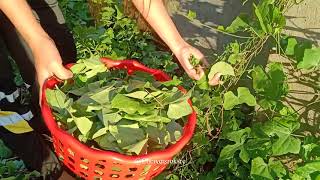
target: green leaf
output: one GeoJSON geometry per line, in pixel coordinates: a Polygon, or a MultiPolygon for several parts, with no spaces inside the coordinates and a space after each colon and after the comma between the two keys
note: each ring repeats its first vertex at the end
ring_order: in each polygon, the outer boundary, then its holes
{"type": "Polygon", "coordinates": [[[127,149],[128,151],[129,152],[134,153],[138,155],[139,155],[145,146],[146,146],[148,139],[143,139],[145,140],[142,140],[134,144],[128,145],[130,146],[123,147],[123,149],[127,149]]]}
{"type": "Polygon", "coordinates": [[[292,133],[297,130],[300,126],[299,122],[291,120],[291,119],[284,117],[280,118],[276,117],[270,121],[266,122],[261,128],[261,130],[270,136],[277,135],[278,138],[275,141],[272,145],[272,151],[273,155],[282,155],[290,153],[297,154],[299,153],[301,146],[301,140],[293,136],[292,133]]]}
{"type": "Polygon", "coordinates": [[[250,106],[254,106],[256,105],[256,101],[255,97],[251,94],[248,88],[244,87],[240,87],[237,89],[239,101],[239,104],[245,103],[250,106]]]}
{"type": "Polygon", "coordinates": [[[140,104],[139,102],[130,98],[126,97],[127,96],[120,94],[118,94],[112,99],[111,104],[112,108],[115,108],[125,112],[129,114],[133,114],[138,111],[140,104]]]}
{"type": "Polygon", "coordinates": [[[46,92],[46,97],[47,101],[51,107],[55,108],[56,109],[63,109],[67,107],[68,105],[68,99],[66,95],[61,91],[59,90],[55,90],[47,89],[46,92]]]}
{"type": "Polygon", "coordinates": [[[162,122],[166,123],[171,122],[171,119],[165,117],[159,116],[155,114],[147,115],[130,114],[126,114],[122,117],[129,120],[141,121],[152,122],[162,122]]]}
{"type": "Polygon", "coordinates": [[[287,175],[287,172],[283,165],[280,161],[274,161],[271,159],[270,159],[268,164],[270,171],[271,169],[271,174],[275,179],[275,177],[280,178],[281,178],[287,175]]]}
{"type": "Polygon", "coordinates": [[[110,133],[116,138],[118,144],[121,148],[138,143],[140,141],[146,138],[145,135],[144,131],[140,128],[139,127],[138,123],[134,123],[122,120],[116,125],[110,125],[109,128],[110,133]]]}
{"type": "Polygon", "coordinates": [[[137,91],[127,94],[125,94],[125,96],[137,99],[143,100],[148,94],[146,91],[137,91]]]}
{"type": "Polygon", "coordinates": [[[224,96],[224,100],[223,105],[224,109],[229,110],[233,109],[234,107],[235,106],[240,104],[239,101],[238,97],[234,95],[234,93],[230,91],[229,91],[225,93],[224,96]]]}
{"type": "Polygon", "coordinates": [[[240,14],[231,24],[229,27],[227,27],[225,31],[230,33],[234,33],[245,30],[246,28],[250,27],[248,22],[248,18],[246,14],[240,14]]]}
{"type": "MultiPolygon", "coordinates": [[[[222,161],[233,158],[236,151],[241,150],[241,151],[245,151],[245,149],[243,149],[243,145],[248,137],[251,131],[250,127],[236,131],[233,131],[227,134],[226,137],[227,139],[235,142],[235,144],[225,146],[222,150],[219,157],[219,160],[222,161]]],[[[246,152],[240,152],[241,156],[242,157],[245,162],[246,160],[246,152]]]]}
{"type": "Polygon", "coordinates": [[[192,11],[193,10],[188,10],[188,12],[187,16],[190,20],[194,20],[195,19],[197,15],[196,12],[192,11]]]}
{"type": "Polygon", "coordinates": [[[104,113],[104,111],[101,112],[103,112],[102,116],[103,118],[103,122],[105,126],[108,126],[109,123],[114,124],[118,122],[122,119],[122,116],[118,113],[104,113]]]}
{"type": "Polygon", "coordinates": [[[199,88],[200,89],[205,90],[209,90],[210,88],[207,77],[205,74],[201,79],[196,82],[196,83],[199,88]]]}
{"type": "Polygon", "coordinates": [[[93,122],[89,119],[86,117],[73,117],[73,120],[80,131],[83,135],[86,135],[90,130],[93,124],[93,122]]]}
{"type": "Polygon", "coordinates": [[[234,70],[232,66],[229,64],[225,62],[219,61],[221,62],[218,62],[212,66],[210,71],[208,75],[208,79],[212,79],[217,72],[221,73],[221,75],[226,75],[235,76],[234,70]]]}
{"type": "Polygon", "coordinates": [[[166,128],[169,133],[170,137],[170,142],[175,142],[180,139],[180,138],[182,134],[183,129],[181,125],[173,121],[171,121],[171,122],[167,124],[166,128]]]}
{"type": "Polygon", "coordinates": [[[177,86],[181,84],[182,83],[175,75],[172,80],[163,82],[160,83],[163,84],[163,85],[168,87],[171,86],[177,86]]]}
{"type": "Polygon", "coordinates": [[[84,71],[86,67],[85,64],[81,63],[76,63],[78,64],[74,64],[70,69],[71,70],[73,74],[78,74],[82,72],[83,72],[83,69],[84,71]]]}
{"type": "Polygon", "coordinates": [[[8,158],[12,156],[12,152],[4,143],[0,138],[0,159],[4,159],[8,158]]]}
{"type": "Polygon", "coordinates": [[[293,137],[289,134],[282,134],[278,133],[279,139],[274,143],[273,143],[272,147],[273,155],[283,155],[289,153],[298,154],[300,150],[301,142],[302,141],[298,139],[294,137],[293,137]]]}
{"type": "Polygon", "coordinates": [[[170,104],[169,105],[167,113],[167,116],[171,119],[179,119],[192,113],[192,109],[188,101],[181,101],[181,102],[170,104]]]}
{"type": "Polygon", "coordinates": [[[296,174],[305,179],[311,179],[309,180],[313,179],[311,178],[311,174],[316,172],[320,173],[320,161],[313,161],[315,162],[310,162],[305,164],[302,166],[297,168],[295,172],[296,174]]]}
{"type": "Polygon", "coordinates": [[[285,54],[291,56],[293,56],[295,54],[295,50],[296,46],[298,43],[296,39],[297,38],[291,37],[287,39],[287,46],[285,50],[285,54]]]}
{"type": "Polygon", "coordinates": [[[105,127],[100,129],[95,133],[93,134],[92,139],[94,139],[103,135],[107,133],[108,129],[109,128],[105,127]]]}
{"type": "Polygon", "coordinates": [[[304,56],[302,61],[298,63],[297,67],[300,69],[304,69],[319,68],[320,66],[320,48],[316,48],[312,49],[306,49],[304,53],[304,56]]]}
{"type": "Polygon", "coordinates": [[[271,174],[268,166],[261,157],[258,157],[252,160],[252,162],[250,176],[251,174],[252,179],[257,180],[268,179],[272,180],[274,179],[271,174]]]}

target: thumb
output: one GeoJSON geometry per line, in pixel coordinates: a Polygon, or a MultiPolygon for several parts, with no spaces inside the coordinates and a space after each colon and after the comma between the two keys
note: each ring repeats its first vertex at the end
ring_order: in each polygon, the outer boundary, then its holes
{"type": "Polygon", "coordinates": [[[64,80],[72,78],[73,76],[72,72],[64,67],[62,64],[58,63],[53,67],[52,73],[58,78],[62,80],[64,80]]]}

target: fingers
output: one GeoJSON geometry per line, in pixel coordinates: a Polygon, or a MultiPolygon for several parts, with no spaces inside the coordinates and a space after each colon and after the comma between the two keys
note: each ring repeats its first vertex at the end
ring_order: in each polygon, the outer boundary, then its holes
{"type": "Polygon", "coordinates": [[[220,80],[221,73],[216,73],[214,77],[213,78],[209,80],[209,85],[214,86],[218,85],[220,80]]]}
{"type": "Polygon", "coordinates": [[[64,67],[61,63],[56,63],[54,68],[53,66],[52,72],[56,77],[62,80],[64,80],[72,78],[73,76],[72,72],[64,67]]]}

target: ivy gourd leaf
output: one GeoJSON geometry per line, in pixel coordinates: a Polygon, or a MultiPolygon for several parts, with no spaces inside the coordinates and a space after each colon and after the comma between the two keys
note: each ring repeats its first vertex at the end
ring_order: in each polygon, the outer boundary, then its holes
{"type": "Polygon", "coordinates": [[[278,177],[276,178],[281,178],[285,176],[286,176],[287,172],[283,165],[280,161],[275,161],[271,159],[269,159],[269,163],[268,164],[270,171],[271,169],[271,174],[274,178],[278,177]]]}
{"type": "Polygon", "coordinates": [[[224,94],[224,99],[223,106],[225,110],[230,110],[234,108],[234,106],[238,105],[239,104],[239,100],[237,96],[235,96],[233,92],[229,91],[224,94]]]}
{"type": "Polygon", "coordinates": [[[103,118],[103,122],[105,126],[108,126],[109,122],[110,124],[114,124],[118,122],[122,119],[122,116],[118,113],[117,112],[113,113],[104,113],[104,111],[101,112],[103,112],[102,116],[103,118]]]}
{"type": "Polygon", "coordinates": [[[137,99],[143,100],[148,94],[146,91],[137,91],[127,94],[125,94],[125,96],[137,99]]]}
{"type": "Polygon", "coordinates": [[[52,107],[57,110],[63,109],[67,107],[68,105],[68,99],[67,97],[62,91],[58,90],[47,89],[46,92],[46,97],[47,101],[50,105],[52,107]]]}
{"type": "Polygon", "coordinates": [[[186,116],[192,113],[192,109],[188,101],[181,101],[181,102],[170,104],[169,105],[167,113],[167,116],[171,119],[178,119],[184,116],[186,116]]]}
{"type": "Polygon", "coordinates": [[[107,133],[108,129],[108,127],[105,127],[98,130],[98,131],[93,134],[92,139],[94,139],[103,135],[107,133]]]}
{"type": "Polygon", "coordinates": [[[239,101],[239,104],[245,103],[250,106],[254,106],[256,105],[256,101],[255,97],[251,94],[249,89],[245,87],[240,87],[237,89],[239,101]]]}
{"type": "Polygon", "coordinates": [[[139,127],[138,123],[133,123],[129,121],[122,120],[116,125],[109,125],[109,130],[111,134],[115,137],[120,148],[121,147],[122,148],[130,145],[135,144],[140,141],[146,138],[144,132],[142,128],[139,128],[139,127]]]}
{"type": "Polygon", "coordinates": [[[93,124],[93,122],[89,119],[86,117],[73,117],[73,120],[80,131],[83,135],[87,135],[87,134],[90,130],[93,124]]]}
{"type": "Polygon", "coordinates": [[[247,14],[240,14],[239,16],[235,18],[235,20],[224,30],[227,32],[231,33],[235,33],[239,31],[245,30],[246,28],[250,27],[248,22],[248,18],[247,14]]]}
{"type": "Polygon", "coordinates": [[[217,72],[221,73],[221,75],[226,75],[235,76],[234,70],[232,66],[229,64],[225,62],[221,61],[219,62],[218,62],[212,66],[208,75],[208,79],[212,79],[217,72]]]}
{"type": "Polygon", "coordinates": [[[195,19],[197,15],[196,12],[192,11],[193,10],[188,10],[188,12],[187,16],[190,20],[194,20],[195,19]]]}
{"type": "Polygon", "coordinates": [[[254,179],[258,180],[263,179],[268,179],[273,180],[273,178],[270,173],[269,170],[268,166],[261,157],[258,157],[252,160],[252,162],[251,170],[250,174],[253,180],[254,179]]]}
{"type": "Polygon", "coordinates": [[[320,66],[320,48],[316,48],[312,49],[306,49],[304,53],[304,56],[302,61],[298,63],[297,67],[300,69],[304,69],[319,68],[320,66]]]}
{"type": "Polygon", "coordinates": [[[295,176],[296,175],[302,179],[310,179],[310,180],[312,179],[311,176],[312,173],[316,173],[316,172],[320,173],[320,161],[313,161],[315,162],[311,162],[304,164],[304,165],[297,168],[295,172],[295,176]]]}
{"type": "Polygon", "coordinates": [[[0,140],[0,159],[4,159],[8,158],[12,156],[12,151],[6,146],[5,145],[1,139],[0,140]]]}
{"type": "Polygon", "coordinates": [[[261,157],[258,157],[252,160],[252,162],[250,176],[251,174],[252,179],[258,180],[263,179],[269,179],[271,180],[280,178],[285,176],[287,173],[282,164],[280,161],[272,161],[271,159],[267,165],[261,157]]]}
{"type": "Polygon", "coordinates": [[[201,79],[196,82],[197,86],[200,88],[198,89],[206,90],[210,89],[210,88],[207,77],[205,74],[201,79]]]}
{"type": "Polygon", "coordinates": [[[112,99],[111,104],[112,108],[115,108],[125,112],[129,114],[133,114],[138,111],[139,107],[140,107],[140,103],[137,101],[126,96],[121,94],[118,94],[112,99]]]}
{"type": "Polygon", "coordinates": [[[126,114],[122,117],[129,120],[141,121],[152,122],[162,122],[166,123],[171,122],[171,119],[161,116],[155,115],[157,114],[146,115],[130,114],[126,114]]]}
{"type": "Polygon", "coordinates": [[[283,155],[289,153],[298,154],[300,150],[301,140],[300,140],[296,138],[291,136],[292,135],[278,133],[279,139],[274,143],[273,143],[272,147],[273,155],[283,155]]]}
{"type": "Polygon", "coordinates": [[[170,137],[170,142],[175,142],[180,139],[181,135],[182,135],[182,131],[183,129],[181,125],[173,121],[172,121],[166,125],[166,128],[169,133],[170,137]]]}
{"type": "Polygon", "coordinates": [[[168,87],[171,86],[177,86],[181,84],[182,83],[175,75],[172,80],[163,82],[161,82],[161,84],[168,87]]]}
{"type": "Polygon", "coordinates": [[[290,36],[287,40],[287,45],[285,50],[285,54],[289,56],[293,56],[295,54],[295,50],[296,46],[298,43],[296,39],[297,38],[291,37],[290,36]]]}
{"type": "Polygon", "coordinates": [[[124,147],[122,148],[128,150],[127,152],[135,153],[135,154],[139,155],[144,148],[146,147],[148,139],[143,139],[145,140],[142,140],[134,144],[129,145],[129,146],[124,147]]]}
{"type": "MultiPolygon", "coordinates": [[[[233,158],[234,155],[236,151],[241,150],[242,150],[243,146],[251,131],[251,129],[250,128],[247,128],[231,132],[227,134],[225,138],[227,139],[235,142],[235,144],[225,146],[222,150],[220,154],[219,160],[223,160],[222,161],[233,158]]],[[[246,160],[246,157],[244,156],[246,152],[242,152],[244,153],[241,155],[244,160],[246,160]]]]}
{"type": "Polygon", "coordinates": [[[265,123],[261,129],[268,135],[270,136],[277,135],[278,139],[272,144],[272,151],[273,155],[282,155],[290,153],[297,154],[299,153],[301,146],[301,140],[293,136],[292,133],[300,127],[300,126],[299,122],[290,120],[291,119],[281,118],[275,117],[274,119],[265,123]]]}

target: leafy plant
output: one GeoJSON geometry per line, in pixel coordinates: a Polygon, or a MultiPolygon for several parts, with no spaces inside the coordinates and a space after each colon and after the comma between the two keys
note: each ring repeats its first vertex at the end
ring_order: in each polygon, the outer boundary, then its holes
{"type": "Polygon", "coordinates": [[[49,104],[55,111],[56,120],[61,123],[61,127],[67,130],[83,142],[89,144],[97,144],[99,148],[129,154],[143,154],[158,149],[163,149],[169,144],[175,143],[180,137],[182,133],[182,127],[177,121],[191,113],[192,109],[186,100],[190,97],[190,93],[184,95],[176,86],[180,84],[180,81],[174,80],[162,83],[154,80],[152,76],[145,73],[137,72],[133,75],[124,77],[118,72],[107,72],[105,65],[100,62],[98,58],[92,58],[86,60],[80,61],[71,68],[74,74],[74,85],[67,82],[62,86],[53,90],[46,90],[46,96],[49,104]]]}

